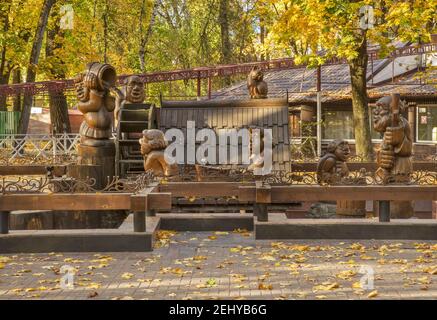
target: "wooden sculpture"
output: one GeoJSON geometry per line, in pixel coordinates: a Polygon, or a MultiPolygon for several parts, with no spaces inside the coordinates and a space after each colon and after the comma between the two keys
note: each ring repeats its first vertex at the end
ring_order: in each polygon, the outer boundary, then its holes
{"type": "Polygon", "coordinates": [[[111,136],[112,118],[112,113],[115,107],[115,99],[110,93],[110,89],[115,86],[116,78],[116,74],[114,68],[107,64],[89,63],[85,72],[78,75],[74,80],[77,97],[79,101],[77,106],[84,116],[84,120],[81,125],[79,133],[81,137],[81,144],[88,146],[103,146],[108,143],[111,136]]]}
{"type": "MultiPolygon", "coordinates": [[[[405,105],[400,100],[399,94],[393,94],[390,96],[381,98],[376,102],[376,106],[373,111],[374,121],[373,125],[374,129],[383,135],[383,141],[377,153],[377,163],[379,167],[376,173],[377,177],[385,184],[392,183],[408,183],[410,180],[410,175],[413,171],[411,158],[413,145],[410,125],[407,119],[402,116],[401,112],[405,105]]],[[[411,218],[414,212],[412,201],[391,201],[391,210],[390,214],[392,218],[411,218]]]]}
{"type": "Polygon", "coordinates": [[[349,171],[346,162],[350,154],[350,151],[348,142],[343,140],[334,140],[328,144],[327,151],[325,155],[319,160],[317,168],[317,179],[318,183],[323,184],[333,184],[341,182],[341,180],[349,175],[349,171]]]}
{"type": "Polygon", "coordinates": [[[268,87],[266,82],[264,81],[263,80],[264,75],[262,70],[257,66],[254,66],[248,76],[247,81],[247,85],[251,99],[263,99],[267,98],[268,91],[268,87]]]}
{"type": "Polygon", "coordinates": [[[162,131],[155,129],[143,130],[143,137],[139,141],[141,148],[141,153],[144,158],[144,167],[145,171],[152,170],[154,175],[159,176],[171,176],[177,173],[178,169],[177,164],[168,164],[165,159],[164,152],[168,144],[166,140],[162,131]]]}

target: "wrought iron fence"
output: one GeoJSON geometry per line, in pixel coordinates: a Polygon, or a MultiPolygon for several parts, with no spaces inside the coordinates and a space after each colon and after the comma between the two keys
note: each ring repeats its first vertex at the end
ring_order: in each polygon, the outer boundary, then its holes
{"type": "Polygon", "coordinates": [[[4,177],[0,179],[0,194],[39,193],[139,193],[152,183],[160,180],[149,171],[134,177],[125,178],[115,177],[107,177],[107,184],[102,188],[96,187],[96,179],[92,178],[81,179],[77,179],[69,177],[52,178],[48,175],[45,177],[32,178],[26,177],[10,178],[4,177]]]}
{"type": "Polygon", "coordinates": [[[53,135],[49,134],[28,134],[24,135],[14,134],[0,134],[0,165],[39,164],[37,163],[50,164],[58,164],[73,161],[77,154],[77,146],[81,137],[77,134],[68,134],[66,133],[53,135]]]}

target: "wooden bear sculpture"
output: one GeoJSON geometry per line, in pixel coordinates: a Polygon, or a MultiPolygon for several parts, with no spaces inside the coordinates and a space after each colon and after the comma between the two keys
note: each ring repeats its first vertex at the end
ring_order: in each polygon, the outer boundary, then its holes
{"type": "Polygon", "coordinates": [[[268,91],[268,87],[266,82],[264,81],[263,80],[264,75],[262,71],[258,66],[254,66],[248,76],[247,81],[247,85],[251,99],[263,99],[267,98],[268,91]]]}

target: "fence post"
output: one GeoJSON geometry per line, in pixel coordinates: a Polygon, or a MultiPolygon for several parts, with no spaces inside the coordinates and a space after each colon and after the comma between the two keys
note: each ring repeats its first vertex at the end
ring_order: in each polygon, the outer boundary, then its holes
{"type": "Polygon", "coordinates": [[[261,181],[256,181],[256,198],[254,208],[254,214],[256,214],[257,218],[258,221],[263,222],[267,222],[268,220],[268,204],[271,203],[271,189],[270,185],[265,184],[261,181]]]}
{"type": "Polygon", "coordinates": [[[0,211],[0,234],[8,234],[9,232],[9,219],[10,215],[9,211],[0,211]]]}
{"type": "Polygon", "coordinates": [[[145,232],[146,230],[146,220],[145,222],[146,216],[145,211],[138,211],[134,212],[134,222],[133,220],[134,228],[134,232],[145,232]]]}
{"type": "Polygon", "coordinates": [[[378,212],[379,218],[379,222],[390,222],[390,201],[379,201],[379,214],[378,212]]]}

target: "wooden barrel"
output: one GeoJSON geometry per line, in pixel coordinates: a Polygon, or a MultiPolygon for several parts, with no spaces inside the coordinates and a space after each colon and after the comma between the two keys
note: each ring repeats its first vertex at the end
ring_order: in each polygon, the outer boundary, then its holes
{"type": "Polygon", "coordinates": [[[356,217],[357,218],[361,218],[366,216],[366,201],[358,201],[340,200],[342,201],[337,201],[336,214],[340,216],[350,217],[352,218],[356,217]]]}

